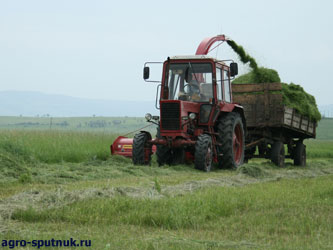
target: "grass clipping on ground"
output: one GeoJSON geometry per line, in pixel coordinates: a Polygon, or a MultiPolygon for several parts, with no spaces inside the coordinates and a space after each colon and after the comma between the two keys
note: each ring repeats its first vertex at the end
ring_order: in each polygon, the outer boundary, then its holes
{"type": "MultiPolygon", "coordinates": [[[[288,84],[286,83],[282,83],[283,104],[287,106],[295,109],[302,115],[307,116],[311,119],[315,121],[319,121],[321,119],[321,115],[319,111],[314,97],[306,92],[304,90],[301,86],[293,83],[288,84]]],[[[242,46],[237,45],[235,42],[230,40],[231,41],[227,41],[228,45],[239,55],[240,59],[244,64],[249,63],[250,68],[253,69],[249,73],[241,75],[232,81],[233,84],[262,83],[272,83],[281,82],[278,72],[276,70],[262,67],[258,67],[257,63],[254,58],[247,54],[242,46]]]]}

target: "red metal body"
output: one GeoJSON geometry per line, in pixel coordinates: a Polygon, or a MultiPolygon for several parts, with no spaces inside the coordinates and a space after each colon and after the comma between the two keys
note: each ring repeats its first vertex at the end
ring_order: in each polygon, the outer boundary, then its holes
{"type": "MultiPolygon", "coordinates": [[[[113,155],[119,155],[131,158],[132,156],[133,138],[123,137],[125,136],[120,136],[116,138],[116,139],[110,147],[111,153],[113,155]]],[[[152,148],[152,153],[154,153],[156,152],[156,148],[155,144],[152,148]]]]}
{"type": "Polygon", "coordinates": [[[116,139],[110,147],[112,156],[113,155],[119,155],[127,157],[132,157],[132,150],[133,142],[133,138],[129,138],[121,136],[120,136],[116,138],[116,139]]]}
{"type": "Polygon", "coordinates": [[[226,35],[217,35],[219,36],[205,38],[200,44],[198,48],[197,47],[196,55],[207,55],[211,47],[215,42],[222,41],[222,42],[225,41],[229,40],[224,36],[226,35]]]}

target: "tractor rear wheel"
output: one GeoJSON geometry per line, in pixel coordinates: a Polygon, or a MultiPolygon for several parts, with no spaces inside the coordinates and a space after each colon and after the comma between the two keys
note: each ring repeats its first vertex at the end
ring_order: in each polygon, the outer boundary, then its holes
{"type": "Polygon", "coordinates": [[[279,141],[277,141],[273,143],[271,150],[271,161],[276,165],[279,167],[284,167],[285,157],[285,150],[283,142],[279,141]]]}
{"type": "Polygon", "coordinates": [[[294,165],[297,166],[305,166],[306,164],[306,149],[305,145],[301,142],[298,142],[294,150],[294,165]]]}
{"type": "Polygon", "coordinates": [[[194,162],[195,164],[195,168],[203,171],[208,172],[212,169],[211,168],[213,157],[212,139],[210,135],[204,134],[200,134],[202,135],[199,135],[195,145],[195,158],[194,162]]]}
{"type": "Polygon", "coordinates": [[[222,146],[218,146],[219,160],[218,164],[219,168],[236,168],[244,163],[244,155],[245,143],[243,123],[241,116],[238,113],[232,112],[227,114],[221,118],[217,127],[218,133],[218,141],[222,146]]]}
{"type": "Polygon", "coordinates": [[[153,146],[148,144],[148,140],[151,139],[148,133],[142,132],[140,132],[134,136],[133,143],[132,160],[134,165],[149,165],[151,161],[152,147],[153,146]]]}

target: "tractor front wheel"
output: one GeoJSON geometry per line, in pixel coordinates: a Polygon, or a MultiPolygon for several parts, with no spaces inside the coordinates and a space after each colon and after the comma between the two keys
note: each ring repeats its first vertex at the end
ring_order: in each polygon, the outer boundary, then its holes
{"type": "Polygon", "coordinates": [[[212,137],[206,134],[201,134],[203,135],[199,135],[195,145],[195,158],[194,162],[195,164],[195,168],[203,171],[208,172],[212,169],[211,168],[213,158],[212,137]]]}
{"type": "Polygon", "coordinates": [[[152,147],[148,142],[151,138],[148,133],[142,132],[140,132],[134,136],[133,143],[132,160],[134,165],[149,165],[151,161],[152,147]]]}

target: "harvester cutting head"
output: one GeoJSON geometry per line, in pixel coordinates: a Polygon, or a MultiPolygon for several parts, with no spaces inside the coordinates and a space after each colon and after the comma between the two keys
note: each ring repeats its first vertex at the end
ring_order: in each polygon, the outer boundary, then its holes
{"type": "Polygon", "coordinates": [[[116,139],[110,147],[112,156],[113,155],[119,155],[127,157],[132,157],[133,138],[129,138],[122,136],[120,136],[116,138],[116,139]]]}
{"type": "MultiPolygon", "coordinates": [[[[131,158],[132,156],[133,142],[133,138],[123,137],[125,136],[120,136],[116,138],[116,139],[110,147],[111,153],[113,155],[119,155],[131,158]]],[[[152,149],[152,153],[155,153],[156,151],[156,146],[153,146],[152,149]]]]}

